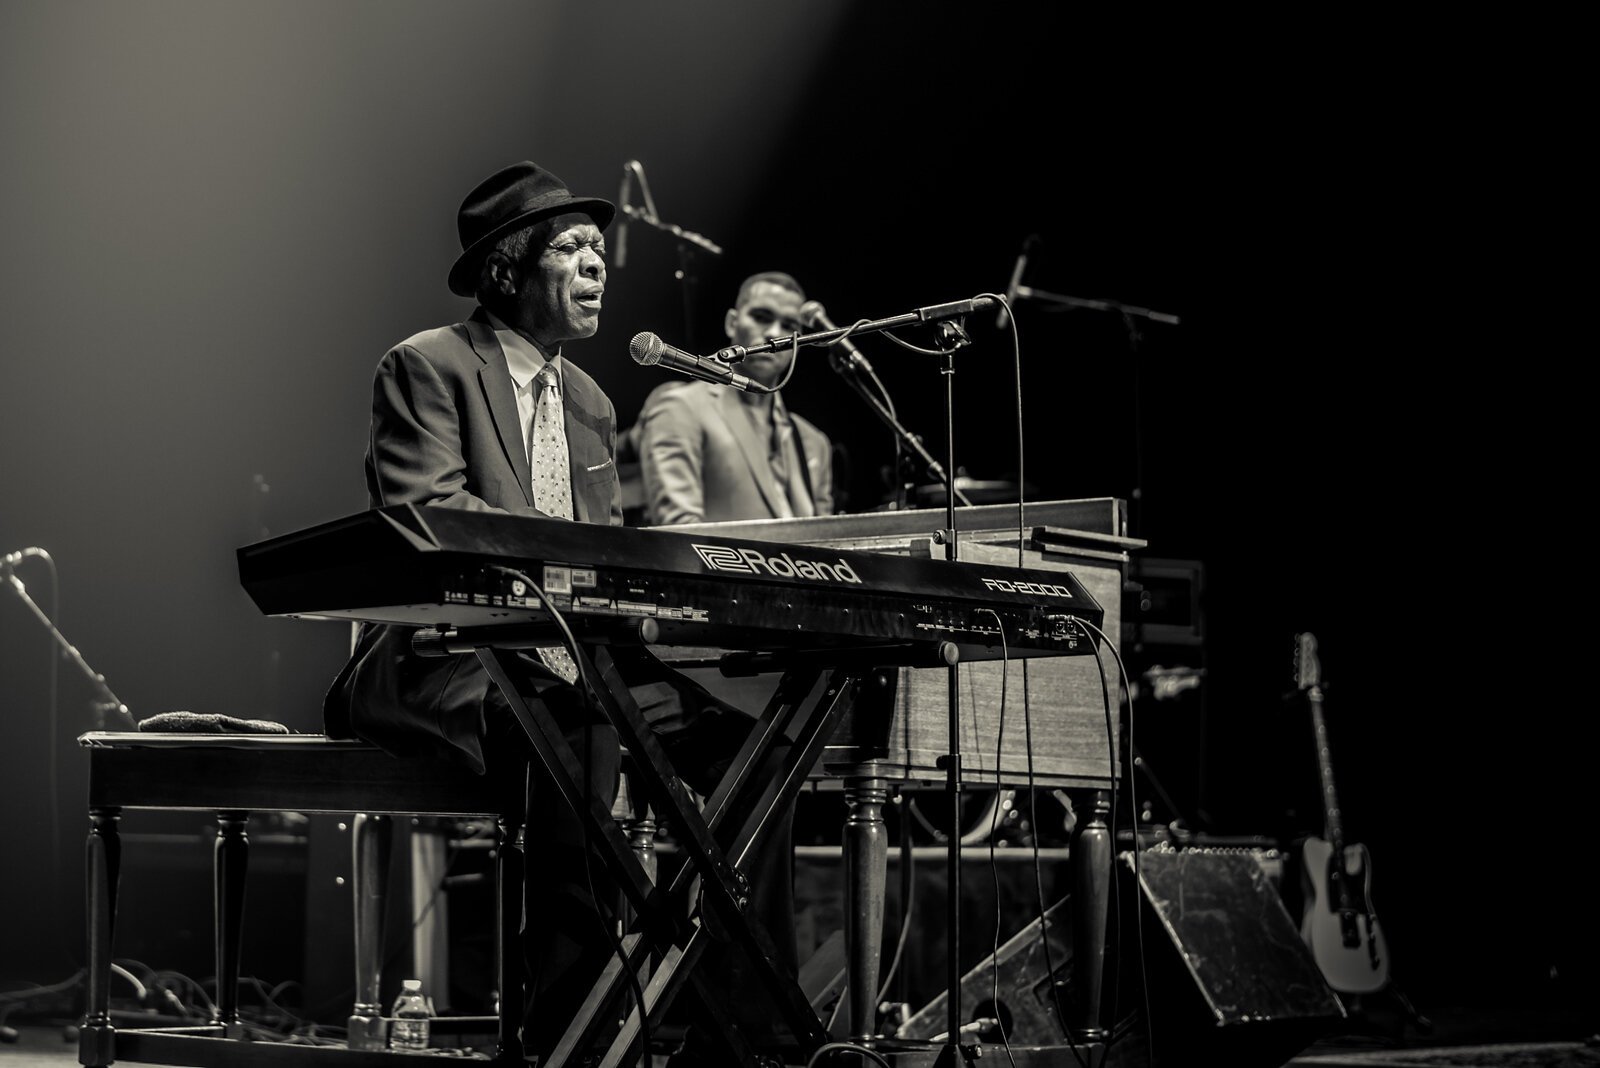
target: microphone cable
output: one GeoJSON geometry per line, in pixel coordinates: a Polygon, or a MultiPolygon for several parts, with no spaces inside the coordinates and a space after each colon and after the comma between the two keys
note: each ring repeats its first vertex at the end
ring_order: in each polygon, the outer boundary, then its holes
{"type": "MultiPolygon", "coordinates": [[[[1133,837],[1132,864],[1135,879],[1134,890],[1135,897],[1133,923],[1137,941],[1148,1053],[1152,1063],[1156,1062],[1153,1020],[1151,1016],[1146,952],[1143,935],[1143,915],[1139,900],[1141,879],[1140,870],[1136,789],[1130,761],[1128,792],[1133,837]]],[[[1108,756],[1112,776],[1110,826],[1112,845],[1112,907],[1116,912],[1120,932],[1121,908],[1120,882],[1115,858],[1116,788],[1115,736],[1112,727],[1112,709],[1103,661],[1097,643],[1091,643],[1101,682],[1106,726],[1108,734],[1108,756]]],[[[1119,700],[1126,695],[1127,703],[1128,749],[1133,749],[1133,697],[1124,663],[1117,647],[1098,626],[1075,616],[1068,616],[1072,623],[1086,628],[1103,641],[1116,660],[1119,678],[1119,700]]],[[[1119,981],[1112,986],[1112,1005],[1111,1020],[1115,1022],[1121,975],[1121,941],[1119,937],[1114,972],[1119,981]]]]}
{"type": "MultiPolygon", "coordinates": [[[[580,811],[578,815],[582,839],[584,870],[596,916],[628,980],[640,1017],[641,1065],[648,1065],[651,1057],[648,1011],[644,993],[637,974],[629,964],[626,949],[613,924],[604,915],[595,884],[591,864],[591,846],[588,826],[580,811]]],[[[535,593],[544,609],[559,628],[579,674],[579,690],[585,705],[590,704],[590,684],[585,656],[567,622],[552,604],[546,592],[525,573],[513,568],[495,565],[493,569],[520,579],[535,593]]],[[[592,730],[585,724],[583,731],[584,741],[582,789],[586,800],[590,794],[591,786],[590,778],[592,730]]]]}
{"type": "MultiPolygon", "coordinates": [[[[898,425],[898,415],[891,396],[872,366],[864,360],[839,360],[840,364],[855,370],[864,371],[876,388],[881,400],[858,390],[859,395],[878,411],[880,417],[886,417],[891,424],[898,425]]],[[[893,484],[899,487],[903,454],[900,434],[893,434],[893,484]]],[[[824,347],[832,348],[840,345],[861,327],[872,320],[860,318],[843,332],[838,338],[826,343],[824,347]]]]}
{"type": "MultiPolygon", "coordinates": [[[[993,887],[995,914],[991,951],[991,1008],[1011,1068],[1017,1068],[1009,1040],[1006,1022],[1000,1013],[999,976],[999,954],[1002,917],[1001,898],[1002,894],[995,851],[995,839],[1003,803],[999,802],[1004,792],[1001,783],[1009,656],[1002,618],[992,608],[981,609],[994,618],[1001,645],[1001,680],[994,766],[996,802],[991,808],[988,838],[989,863],[993,887]]],[[[981,750],[974,746],[975,751],[981,765],[981,750]]],[[[975,719],[976,705],[974,701],[972,707],[975,719]]]]}
{"type": "Polygon", "coordinates": [[[794,375],[798,360],[800,348],[798,341],[798,335],[794,335],[791,339],[791,360],[782,379],[767,390],[769,393],[778,391],[785,387],[794,375]]]}
{"type": "MultiPolygon", "coordinates": [[[[863,360],[844,359],[845,365],[864,372],[870,378],[882,399],[882,405],[891,418],[897,419],[897,413],[890,394],[870,363],[863,360]]],[[[838,337],[822,345],[826,348],[834,348],[839,346],[862,326],[869,324],[872,320],[861,318],[851,325],[838,337]]]]}

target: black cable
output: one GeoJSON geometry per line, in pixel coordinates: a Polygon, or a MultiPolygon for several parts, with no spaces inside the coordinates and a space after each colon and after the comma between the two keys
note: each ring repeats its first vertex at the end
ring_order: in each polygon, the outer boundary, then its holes
{"type": "Polygon", "coordinates": [[[825,1042],[809,1057],[806,1063],[806,1068],[813,1068],[823,1058],[842,1051],[851,1051],[865,1056],[886,1068],[894,1068],[883,1056],[869,1048],[849,1041],[825,1042]]]}
{"type": "MultiPolygon", "coordinates": [[[[1045,957],[1052,1002],[1074,1058],[1081,1068],[1087,1068],[1087,1064],[1078,1048],[1060,997],[1047,931],[1046,908],[1043,894],[1039,850],[1034,759],[1031,731],[1031,710],[1028,660],[1021,660],[1023,679],[1023,701],[1028,792],[1031,824],[1032,860],[1038,915],[1040,943],[1045,957]]],[[[995,300],[1004,308],[1012,340],[1016,405],[1017,477],[1017,519],[1018,525],[1017,562],[1019,567],[1026,566],[1025,549],[1027,536],[1025,513],[1025,424],[1019,330],[1008,300],[1001,293],[978,294],[995,300]]]]}
{"type": "MultiPolygon", "coordinates": [[[[628,975],[631,988],[639,1008],[641,1048],[641,1065],[648,1066],[651,1061],[648,1015],[645,1009],[644,995],[636,974],[628,964],[626,949],[611,923],[607,922],[600,908],[599,897],[594,880],[586,832],[585,831],[584,854],[584,868],[590,894],[613,951],[621,963],[623,971],[628,975]]],[[[585,747],[586,769],[589,755],[588,733],[586,730],[585,747]]],[[[588,785],[586,770],[585,790],[588,785]]]]}
{"type": "Polygon", "coordinates": [[[770,387],[762,387],[758,392],[776,393],[786,386],[793,376],[797,365],[799,352],[798,335],[795,335],[791,347],[791,360],[782,380],[770,387]]]}
{"type": "MultiPolygon", "coordinates": [[[[1116,782],[1115,746],[1111,718],[1111,704],[1102,660],[1097,643],[1091,642],[1090,647],[1095,657],[1101,680],[1108,738],[1108,757],[1111,761],[1112,783],[1111,812],[1113,905],[1116,909],[1120,928],[1121,895],[1115,858],[1116,782]]],[[[1151,1062],[1155,1061],[1154,1027],[1151,1017],[1146,953],[1143,936],[1142,912],[1136,899],[1133,920],[1136,935],[1146,1026],[1148,1051],[1151,1062]]],[[[1117,662],[1120,684],[1119,698],[1125,694],[1127,701],[1128,747],[1131,755],[1133,744],[1133,702],[1125,665],[1116,646],[1099,627],[1075,616],[1070,620],[1084,626],[1105,642],[1117,662]]],[[[1128,788],[1133,839],[1132,854],[1136,897],[1141,883],[1136,795],[1130,761],[1130,770],[1128,788]]],[[[1121,948],[1119,939],[1115,971],[1120,983],[1121,969],[1121,948]]],[[[1114,987],[1112,992],[1113,1004],[1112,1019],[1116,1016],[1118,990],[1114,987]]]]}
{"type": "MultiPolygon", "coordinates": [[[[897,419],[896,409],[886,387],[870,365],[862,361],[851,365],[865,372],[873,382],[882,398],[882,404],[891,418],[897,419]]],[[[831,341],[824,343],[824,347],[832,348],[840,345],[863,325],[870,323],[870,319],[859,319],[836,338],[831,341]]]]}
{"type": "MultiPolygon", "coordinates": [[[[874,384],[882,400],[863,393],[859,394],[876,410],[881,418],[886,418],[892,426],[898,424],[898,416],[893,400],[886,387],[869,363],[861,362],[848,364],[853,368],[864,371],[874,384]]],[[[898,500],[903,455],[901,438],[898,433],[893,433],[894,460],[891,469],[892,487],[898,500]]],[[[867,319],[859,319],[832,341],[825,343],[824,347],[832,348],[840,344],[861,326],[872,321],[867,319]]]]}
{"type": "Polygon", "coordinates": [[[1034,756],[1031,734],[1031,704],[1029,697],[1028,661],[1023,659],[1025,743],[1030,811],[1033,828],[1032,862],[1039,920],[1040,942],[1046,962],[1047,980],[1059,1023],[1074,1059],[1081,1068],[1090,1068],[1078,1047],[1068,1016],[1060,999],[1060,986],[1055,977],[1055,967],[1048,937],[1038,842],[1039,824],[1037,820],[1034,756]]]}
{"type": "MultiPolygon", "coordinates": [[[[651,1057],[648,1012],[643,990],[633,969],[629,965],[624,945],[604,916],[589,866],[591,849],[587,822],[579,810],[578,816],[582,839],[585,873],[596,914],[628,979],[640,1015],[641,1063],[647,1066],[651,1057]]],[[[546,611],[561,631],[578,672],[581,685],[578,691],[587,706],[592,691],[583,653],[566,620],[556,609],[543,589],[525,573],[513,568],[495,565],[494,570],[504,572],[522,580],[536,595],[546,611]]],[[[584,725],[584,779],[582,788],[585,801],[591,796],[589,774],[592,732],[584,725]]],[[[784,384],[793,372],[794,364],[792,360],[784,384]]]]}
{"type": "MultiPolygon", "coordinates": [[[[51,651],[48,693],[49,711],[49,756],[48,779],[51,798],[50,815],[52,868],[56,891],[58,930],[65,930],[59,915],[60,903],[67,896],[61,893],[62,881],[60,840],[61,836],[58,739],[59,725],[59,694],[58,685],[60,654],[52,645],[51,651]]],[[[51,621],[60,630],[59,578],[54,560],[46,553],[41,552],[40,557],[46,563],[50,577],[51,621]]],[[[68,960],[76,965],[76,954],[68,942],[68,960]]]]}
{"type": "MultiPolygon", "coordinates": [[[[989,838],[989,860],[994,891],[995,920],[991,956],[991,998],[995,1015],[1009,1063],[1016,1068],[1005,1021],[1000,1017],[999,976],[999,964],[998,957],[1002,916],[1001,889],[995,852],[995,835],[1002,807],[1001,772],[1008,677],[1009,654],[1002,620],[996,611],[987,609],[980,609],[994,617],[1002,647],[1000,707],[998,719],[995,755],[995,788],[997,792],[996,803],[992,810],[989,838]]],[[[981,751],[978,755],[981,763],[981,751]]]]}
{"type": "Polygon", "coordinates": [[[887,330],[880,331],[880,334],[902,348],[921,355],[942,356],[954,351],[961,346],[955,346],[950,349],[930,349],[917,346],[902,340],[887,330]]]}
{"type": "MultiPolygon", "coordinates": [[[[900,839],[900,900],[902,915],[894,956],[879,989],[877,1001],[881,1003],[887,996],[902,960],[903,952],[908,940],[914,910],[913,903],[913,875],[914,855],[911,844],[910,825],[903,815],[899,821],[900,839]]],[[[901,799],[904,807],[903,794],[896,793],[896,797],[901,799]]]]}
{"type": "Polygon", "coordinates": [[[916,820],[937,844],[946,844],[948,840],[948,835],[936,826],[923,814],[914,797],[907,798],[906,806],[916,820]]]}

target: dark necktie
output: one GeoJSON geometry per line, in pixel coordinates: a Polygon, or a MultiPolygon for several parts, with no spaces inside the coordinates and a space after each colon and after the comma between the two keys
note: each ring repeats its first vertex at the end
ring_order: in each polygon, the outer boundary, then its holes
{"type": "Polygon", "coordinates": [[[789,506],[789,513],[795,516],[810,516],[816,514],[804,476],[793,424],[785,412],[781,415],[775,398],[772,407],[772,426],[769,450],[769,459],[774,477],[789,506]]]}

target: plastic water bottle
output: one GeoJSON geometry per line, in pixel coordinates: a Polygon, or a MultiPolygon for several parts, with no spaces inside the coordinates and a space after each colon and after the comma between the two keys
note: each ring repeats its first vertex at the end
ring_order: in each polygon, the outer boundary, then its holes
{"type": "Polygon", "coordinates": [[[396,1000],[391,1014],[393,1018],[390,1034],[392,1048],[404,1050],[425,1050],[429,1048],[430,1038],[430,1011],[428,1001],[422,992],[422,982],[416,979],[408,979],[403,982],[403,988],[396,1000]]]}

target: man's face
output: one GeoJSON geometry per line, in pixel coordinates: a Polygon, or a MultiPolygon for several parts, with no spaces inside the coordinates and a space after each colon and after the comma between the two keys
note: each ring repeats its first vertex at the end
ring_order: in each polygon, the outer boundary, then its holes
{"type": "MultiPolygon", "coordinates": [[[[795,335],[801,330],[800,311],[803,302],[800,294],[773,282],[761,281],[753,284],[737,307],[728,311],[725,317],[725,331],[731,343],[747,347],[762,343],[774,337],[795,335]]],[[[741,372],[763,385],[770,386],[779,381],[786,372],[793,357],[792,349],[785,348],[781,351],[751,355],[737,365],[741,372]]]]}
{"type": "Polygon", "coordinates": [[[519,298],[528,332],[536,342],[551,349],[565,341],[590,337],[597,331],[606,277],[602,232],[586,214],[566,214],[553,219],[550,236],[528,250],[519,298]]]}

